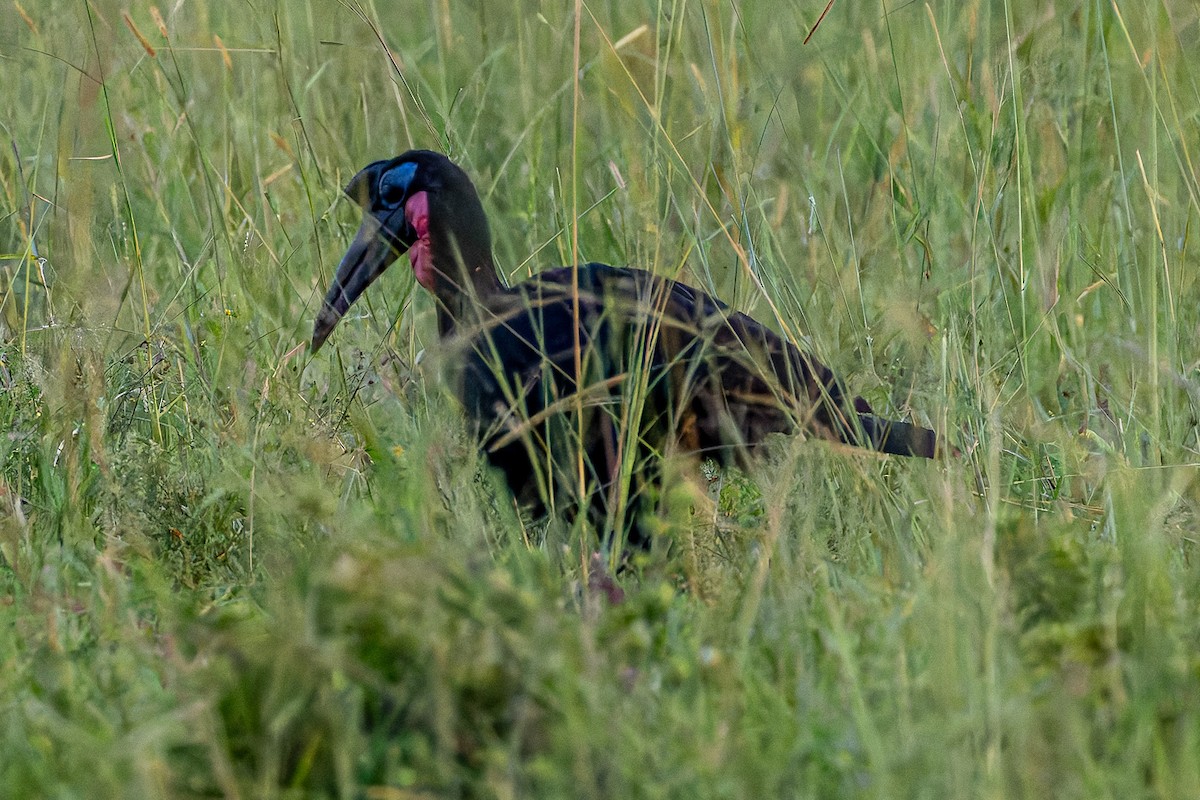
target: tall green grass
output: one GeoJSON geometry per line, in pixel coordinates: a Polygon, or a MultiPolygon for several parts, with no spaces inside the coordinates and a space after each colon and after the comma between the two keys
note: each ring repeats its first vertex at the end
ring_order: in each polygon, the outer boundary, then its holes
{"type": "Polygon", "coordinates": [[[1194,3],[836,4],[805,46],[821,3],[379,4],[65,3],[8,3],[0,13],[0,338],[0,410],[7,433],[0,464],[0,785],[24,797],[1196,797],[1200,795],[1200,578],[1196,571],[1200,292],[1195,228],[1200,214],[1200,13],[1194,3]],[[879,458],[811,441],[780,441],[758,471],[670,482],[662,545],[641,568],[621,577],[627,602],[612,606],[580,587],[587,546],[522,520],[478,456],[439,377],[433,307],[401,265],[385,275],[315,360],[303,348],[324,287],[358,220],[339,189],[362,164],[417,146],[446,150],[475,176],[493,220],[498,260],[511,281],[576,258],[642,266],[706,288],[810,346],[879,409],[937,426],[960,451],[937,465],[879,458]]]}

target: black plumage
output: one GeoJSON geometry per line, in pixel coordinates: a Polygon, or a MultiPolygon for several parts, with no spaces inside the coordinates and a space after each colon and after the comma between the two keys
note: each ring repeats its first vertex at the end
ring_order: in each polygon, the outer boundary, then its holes
{"type": "Polygon", "coordinates": [[[638,540],[637,509],[625,500],[642,498],[658,478],[663,455],[690,453],[741,463],[768,434],[801,431],[886,453],[933,458],[938,447],[935,432],[912,424],[881,419],[862,398],[850,399],[829,369],[763,325],[693,287],[640,270],[593,263],[547,270],[511,288],[501,283],[492,259],[490,232],[478,194],[466,174],[443,155],[428,151],[411,151],[391,160],[372,163],[353,178],[345,191],[364,208],[364,222],[339,267],[314,328],[312,350],[319,349],[349,306],[401,253],[409,252],[418,282],[436,296],[440,337],[460,357],[454,384],[489,462],[502,470],[519,501],[532,506],[589,507],[594,520],[606,531],[626,529],[638,540]]]}

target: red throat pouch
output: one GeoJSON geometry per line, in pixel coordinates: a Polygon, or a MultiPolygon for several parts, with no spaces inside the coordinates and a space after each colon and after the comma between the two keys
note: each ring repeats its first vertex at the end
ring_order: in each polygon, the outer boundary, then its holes
{"type": "Polygon", "coordinates": [[[418,192],[410,197],[405,204],[405,216],[417,234],[417,240],[409,250],[409,257],[418,283],[429,291],[435,291],[436,282],[429,236],[429,208],[428,197],[425,192],[418,192]]]}

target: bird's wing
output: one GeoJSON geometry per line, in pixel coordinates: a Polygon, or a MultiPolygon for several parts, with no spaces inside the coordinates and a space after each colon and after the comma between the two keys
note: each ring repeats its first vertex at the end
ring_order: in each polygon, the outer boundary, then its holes
{"type": "Polygon", "coordinates": [[[515,288],[527,313],[515,313],[513,328],[539,343],[524,356],[549,361],[564,375],[574,375],[576,319],[580,333],[581,364],[585,378],[578,385],[588,387],[586,358],[594,357],[598,375],[633,374],[641,367],[642,386],[661,405],[673,430],[694,430],[694,448],[720,456],[756,445],[770,432],[790,432],[803,427],[834,438],[847,439],[851,425],[841,408],[843,392],[828,369],[768,328],[693,286],[638,270],[588,263],[577,270],[567,267],[544,271],[515,288]]]}
{"type": "Polygon", "coordinates": [[[685,449],[701,450],[725,460],[742,458],[771,433],[805,430],[822,437],[901,454],[932,455],[932,431],[877,418],[864,400],[849,397],[833,371],[769,328],[694,287],[640,270],[589,263],[576,269],[565,267],[542,272],[497,298],[486,330],[471,334],[472,361],[466,372],[464,394],[473,417],[512,437],[512,408],[526,421],[560,410],[570,397],[576,406],[606,406],[615,421],[628,422],[628,397],[641,397],[642,424],[666,425],[677,438],[687,430],[685,449]]]}

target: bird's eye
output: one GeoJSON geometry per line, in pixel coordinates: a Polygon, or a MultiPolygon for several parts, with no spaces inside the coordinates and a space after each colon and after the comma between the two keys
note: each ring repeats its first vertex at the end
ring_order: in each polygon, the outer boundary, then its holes
{"type": "Polygon", "coordinates": [[[384,173],[380,179],[379,192],[379,197],[382,203],[388,206],[397,206],[406,199],[416,168],[416,164],[409,162],[400,165],[384,173]]]}

